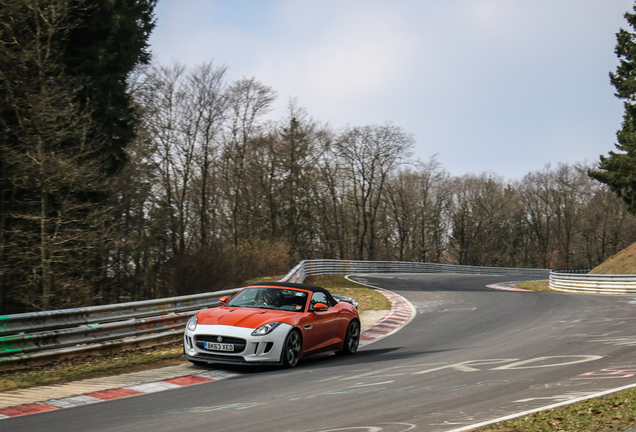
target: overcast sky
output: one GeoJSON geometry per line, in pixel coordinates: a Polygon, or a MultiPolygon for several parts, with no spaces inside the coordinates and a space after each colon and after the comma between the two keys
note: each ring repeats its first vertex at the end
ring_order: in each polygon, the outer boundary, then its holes
{"type": "Polygon", "coordinates": [[[631,30],[622,15],[633,8],[633,0],[159,0],[156,10],[157,25],[150,40],[154,60],[166,64],[175,60],[190,66],[206,62],[228,67],[229,80],[252,77],[271,87],[278,93],[274,118],[283,118],[289,98],[295,98],[314,120],[329,124],[334,128],[392,123],[415,137],[414,156],[424,161],[436,154],[438,160],[452,175],[495,173],[512,180],[541,169],[547,164],[593,162],[614,148],[616,130],[620,128],[623,112],[622,102],[615,97],[608,75],[619,63],[614,51],[617,30],[622,27],[631,30]]]}

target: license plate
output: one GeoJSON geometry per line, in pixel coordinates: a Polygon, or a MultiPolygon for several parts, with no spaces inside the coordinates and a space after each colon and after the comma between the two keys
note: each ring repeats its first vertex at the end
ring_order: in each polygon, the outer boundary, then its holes
{"type": "Polygon", "coordinates": [[[232,344],[223,344],[219,343],[205,342],[205,349],[217,351],[230,351],[230,352],[234,351],[234,345],[232,344]]]}

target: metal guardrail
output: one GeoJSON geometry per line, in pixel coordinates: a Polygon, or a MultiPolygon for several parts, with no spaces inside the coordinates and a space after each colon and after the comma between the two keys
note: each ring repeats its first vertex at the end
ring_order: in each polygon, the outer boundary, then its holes
{"type": "MultiPolygon", "coordinates": [[[[217,306],[219,297],[237,292],[240,288],[216,292],[137,302],[0,316],[0,369],[15,368],[26,364],[48,362],[58,359],[98,352],[109,352],[120,348],[154,345],[179,339],[189,315],[204,308],[217,306]]],[[[526,278],[547,279],[550,270],[445,265],[441,264],[379,261],[307,260],[301,262],[281,280],[291,282],[303,282],[309,275],[377,273],[460,273],[494,275],[508,275],[526,278]]]]}
{"type": "Polygon", "coordinates": [[[192,313],[208,307],[216,306],[220,297],[237,292],[240,288],[232,290],[128,303],[0,316],[0,369],[12,368],[36,362],[128,347],[145,346],[179,339],[188,318],[192,313]]]}
{"type": "Polygon", "coordinates": [[[281,281],[294,282],[302,281],[308,276],[330,274],[353,274],[376,273],[448,273],[471,274],[516,276],[525,278],[548,279],[551,270],[541,269],[511,268],[501,267],[488,267],[453,265],[427,263],[392,261],[357,261],[335,260],[306,260],[301,262],[284,277],[281,281]]]}
{"type": "Polygon", "coordinates": [[[163,314],[184,312],[201,309],[217,302],[220,297],[236,292],[239,289],[150,300],[98,306],[7,315],[0,317],[0,336],[13,333],[26,332],[34,332],[79,326],[156,316],[163,314]]]}
{"type": "Polygon", "coordinates": [[[552,271],[550,274],[550,288],[557,291],[577,293],[608,294],[636,294],[636,275],[608,275],[572,273],[559,271],[552,271]]]}

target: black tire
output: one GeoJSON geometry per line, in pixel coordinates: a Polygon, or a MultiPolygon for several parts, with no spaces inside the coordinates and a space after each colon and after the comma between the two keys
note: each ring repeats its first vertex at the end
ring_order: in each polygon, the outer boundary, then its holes
{"type": "Polygon", "coordinates": [[[292,329],[287,336],[284,343],[282,355],[282,362],[285,367],[291,368],[295,367],[298,363],[300,359],[302,350],[302,339],[300,333],[297,329],[292,329]]]}
{"type": "Polygon", "coordinates": [[[351,355],[357,352],[359,344],[360,338],[360,323],[355,319],[349,323],[343,344],[343,349],[338,354],[345,355],[351,355]]]}

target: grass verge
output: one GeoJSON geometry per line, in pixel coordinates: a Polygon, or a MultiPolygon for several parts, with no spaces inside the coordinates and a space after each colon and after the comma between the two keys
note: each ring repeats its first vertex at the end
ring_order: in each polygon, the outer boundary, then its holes
{"type": "Polygon", "coordinates": [[[636,425],[636,389],[630,389],[621,392],[545,411],[538,412],[533,414],[475,430],[481,432],[572,432],[591,431],[598,432],[623,431],[632,428],[636,425]]]}
{"type": "MultiPolygon", "coordinates": [[[[76,380],[108,376],[179,364],[187,361],[180,356],[183,352],[181,342],[176,342],[155,347],[142,349],[121,351],[108,356],[98,357],[87,356],[74,358],[47,365],[29,367],[17,370],[7,371],[0,371],[0,391],[46,385],[59,384],[76,380]]],[[[390,303],[381,293],[346,280],[343,275],[330,275],[310,279],[306,282],[323,286],[331,292],[345,295],[355,298],[359,303],[359,311],[391,309],[390,303]]],[[[279,280],[282,276],[275,276],[252,281],[248,283],[279,280]]]]}
{"type": "Polygon", "coordinates": [[[0,391],[63,383],[81,379],[94,378],[138,371],[154,368],[179,364],[187,361],[179,356],[184,352],[180,341],[151,348],[121,351],[106,357],[98,357],[86,356],[69,359],[46,365],[29,367],[17,370],[0,371],[0,391]]]}
{"type": "Polygon", "coordinates": [[[323,287],[332,293],[339,294],[351,297],[358,301],[358,309],[359,313],[369,310],[391,310],[391,302],[383,295],[377,291],[351,281],[347,280],[344,275],[324,275],[322,276],[311,276],[306,279],[306,283],[317,285],[323,287]]]}
{"type": "Polygon", "coordinates": [[[543,291],[556,292],[550,289],[548,279],[543,281],[538,281],[522,282],[516,285],[518,288],[530,290],[535,291],[543,291]]]}

